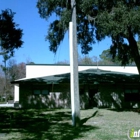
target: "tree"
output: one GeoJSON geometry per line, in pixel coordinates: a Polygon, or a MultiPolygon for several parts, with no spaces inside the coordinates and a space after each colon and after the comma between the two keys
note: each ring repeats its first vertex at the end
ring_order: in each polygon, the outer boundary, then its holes
{"type": "MultiPolygon", "coordinates": [[[[4,81],[5,83],[3,87],[3,94],[5,97],[6,102],[8,98],[7,98],[10,91],[9,90],[9,84],[10,86],[8,79],[8,73],[7,64],[7,60],[9,60],[11,56],[6,55],[8,54],[3,54],[3,59],[4,67],[2,64],[1,67],[3,71],[5,76],[4,81]]],[[[11,89],[11,88],[10,87],[10,89],[11,89]]]]}
{"type": "MultiPolygon", "coordinates": [[[[78,65],[97,65],[98,61],[97,63],[98,60],[96,56],[91,57],[87,55],[83,56],[83,57],[79,55],[78,56],[78,65]]],[[[64,61],[59,61],[54,64],[56,64],[60,65],[58,64],[62,65],[60,64],[64,65],[68,65],[69,63],[69,61],[67,60],[62,60],[64,61]]]]}
{"type": "Polygon", "coordinates": [[[107,61],[111,61],[112,57],[110,53],[110,49],[106,49],[108,50],[104,50],[102,53],[101,55],[100,53],[100,58],[103,60],[107,61]]]}
{"type": "Polygon", "coordinates": [[[7,57],[4,57],[4,65],[1,65],[1,69],[2,71],[0,73],[0,82],[1,80],[0,89],[0,95],[1,97],[5,97],[5,101],[8,101],[9,97],[13,97],[13,92],[14,94],[13,88],[13,84],[12,86],[11,81],[18,79],[24,78],[26,75],[26,64],[23,62],[17,64],[16,60],[12,59],[7,62],[7,57]],[[3,70],[3,74],[2,72],[3,70]]]}
{"type": "MultiPolygon", "coordinates": [[[[87,54],[92,48],[93,43],[97,40],[99,41],[103,40],[106,36],[110,37],[112,41],[112,45],[110,47],[111,53],[114,59],[116,55],[117,55],[122,65],[127,65],[131,60],[135,62],[140,74],[140,62],[139,64],[140,56],[135,37],[136,35],[140,35],[140,23],[139,25],[140,17],[140,0],[109,0],[111,1],[105,0],[76,0],[77,16],[77,31],[78,43],[82,49],[82,53],[87,54]]],[[[72,9],[71,10],[70,0],[38,0],[37,5],[38,10],[41,17],[46,19],[55,14],[58,18],[51,23],[50,24],[48,32],[46,38],[50,43],[50,47],[49,45],[51,51],[56,52],[58,47],[63,39],[66,32],[67,32],[69,24],[68,24],[71,19],[71,15],[72,9]]]]}
{"type": "Polygon", "coordinates": [[[21,29],[16,27],[18,27],[18,25],[14,22],[13,17],[14,19],[14,15],[15,13],[11,11],[13,10],[7,9],[5,11],[4,9],[0,15],[0,55],[10,54],[8,55],[13,56],[14,52],[14,49],[17,49],[21,47],[23,43],[23,41],[21,39],[23,34],[21,29]]]}
{"type": "Polygon", "coordinates": [[[2,97],[4,89],[5,84],[5,80],[3,71],[2,70],[0,66],[0,99],[2,102],[2,97]]]}
{"type": "Polygon", "coordinates": [[[93,56],[91,57],[87,55],[86,55],[82,57],[79,55],[78,58],[78,64],[81,65],[94,65],[99,66],[97,65],[102,65],[102,60],[100,60],[97,56],[93,56]]]}
{"type": "Polygon", "coordinates": [[[68,60],[62,60],[64,61],[59,61],[54,64],[62,65],[60,64],[65,65],[69,64],[68,60]]]}
{"type": "Polygon", "coordinates": [[[104,50],[102,53],[101,55],[100,53],[101,62],[105,64],[114,65],[121,65],[120,61],[118,59],[116,55],[112,60],[112,54],[110,53],[110,49],[106,49],[108,50],[104,50]]]}
{"type": "Polygon", "coordinates": [[[8,66],[9,72],[8,70],[9,74],[9,78],[12,82],[13,81],[17,79],[25,78],[26,76],[26,64],[23,62],[22,62],[18,64],[16,62],[13,58],[12,60],[10,60],[8,65],[9,67],[8,66]]]}
{"type": "MultiPolygon", "coordinates": [[[[112,56],[113,54],[112,55],[110,51],[112,50],[108,49],[106,51],[105,49],[102,53],[101,55],[100,53],[101,62],[106,63],[111,62],[115,65],[121,65],[121,60],[119,60],[119,55],[115,54],[117,55],[114,57],[112,56]]],[[[138,50],[140,54],[140,37],[137,42],[138,50]]],[[[133,61],[128,60],[130,61],[126,64],[133,65],[135,65],[135,62],[133,61]]]]}

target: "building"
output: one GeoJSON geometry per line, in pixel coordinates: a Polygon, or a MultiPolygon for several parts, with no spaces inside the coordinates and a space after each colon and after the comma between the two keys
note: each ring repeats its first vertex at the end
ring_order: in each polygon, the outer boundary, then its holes
{"type": "MultiPolygon", "coordinates": [[[[95,106],[101,107],[118,108],[122,108],[139,107],[140,95],[140,81],[137,69],[135,66],[128,66],[124,67],[120,66],[79,66],[79,86],[80,102],[81,108],[91,108],[95,106]]],[[[13,83],[15,88],[14,94],[14,98],[15,106],[18,105],[24,108],[64,108],[71,108],[70,91],[70,65],[51,65],[31,64],[26,66],[26,78],[16,80],[11,82],[13,83]]]]}

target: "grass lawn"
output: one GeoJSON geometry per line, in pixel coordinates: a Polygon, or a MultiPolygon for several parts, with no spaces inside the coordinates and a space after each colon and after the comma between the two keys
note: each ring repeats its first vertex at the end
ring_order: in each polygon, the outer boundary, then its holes
{"type": "MultiPolygon", "coordinates": [[[[70,124],[72,124],[71,119],[71,110],[66,109],[58,110],[53,110],[33,109],[25,110],[21,109],[18,110],[14,109],[0,108],[0,140],[128,140],[127,134],[129,130],[133,129],[135,130],[139,130],[140,128],[140,114],[136,112],[128,111],[120,111],[122,112],[113,111],[105,109],[99,109],[81,110],[81,121],[82,125],[79,127],[75,128],[70,124]]],[[[139,137],[135,139],[140,139],[139,137]]]]}

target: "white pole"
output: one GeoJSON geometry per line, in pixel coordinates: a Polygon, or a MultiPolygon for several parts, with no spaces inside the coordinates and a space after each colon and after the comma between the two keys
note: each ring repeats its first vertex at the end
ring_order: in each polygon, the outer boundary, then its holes
{"type": "Polygon", "coordinates": [[[78,35],[74,35],[73,26],[74,25],[73,22],[70,22],[69,25],[69,39],[70,55],[70,62],[71,78],[71,83],[70,81],[71,89],[71,101],[72,117],[72,122],[73,126],[79,126],[80,124],[80,109],[79,92],[79,86],[78,69],[78,61],[77,44],[77,38],[76,36],[78,35]]]}

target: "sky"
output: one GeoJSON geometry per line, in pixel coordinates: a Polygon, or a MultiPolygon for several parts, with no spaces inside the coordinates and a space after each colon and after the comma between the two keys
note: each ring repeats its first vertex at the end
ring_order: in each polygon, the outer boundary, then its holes
{"type": "MultiPolygon", "coordinates": [[[[68,34],[66,34],[64,39],[62,43],[60,45],[58,50],[56,54],[52,54],[54,53],[49,50],[49,42],[45,41],[45,37],[47,34],[48,28],[50,23],[58,17],[52,16],[47,22],[46,20],[41,18],[38,12],[38,10],[36,6],[38,0],[0,0],[0,13],[2,11],[1,10],[10,9],[17,14],[14,15],[14,22],[19,25],[18,27],[23,30],[23,35],[22,39],[24,43],[21,48],[15,51],[14,57],[10,58],[12,59],[16,59],[17,63],[24,62],[26,63],[28,61],[33,62],[36,64],[52,64],[56,63],[60,61],[69,61],[69,43],[68,34]]],[[[111,43],[110,39],[106,39],[101,42],[97,42],[96,44],[93,44],[93,49],[89,54],[90,57],[95,56],[99,58],[99,56],[102,52],[103,50],[108,49],[111,43]]],[[[78,48],[78,54],[82,56],[80,48],[78,48]]],[[[0,55],[0,62],[1,64],[3,59],[0,55]]]]}

